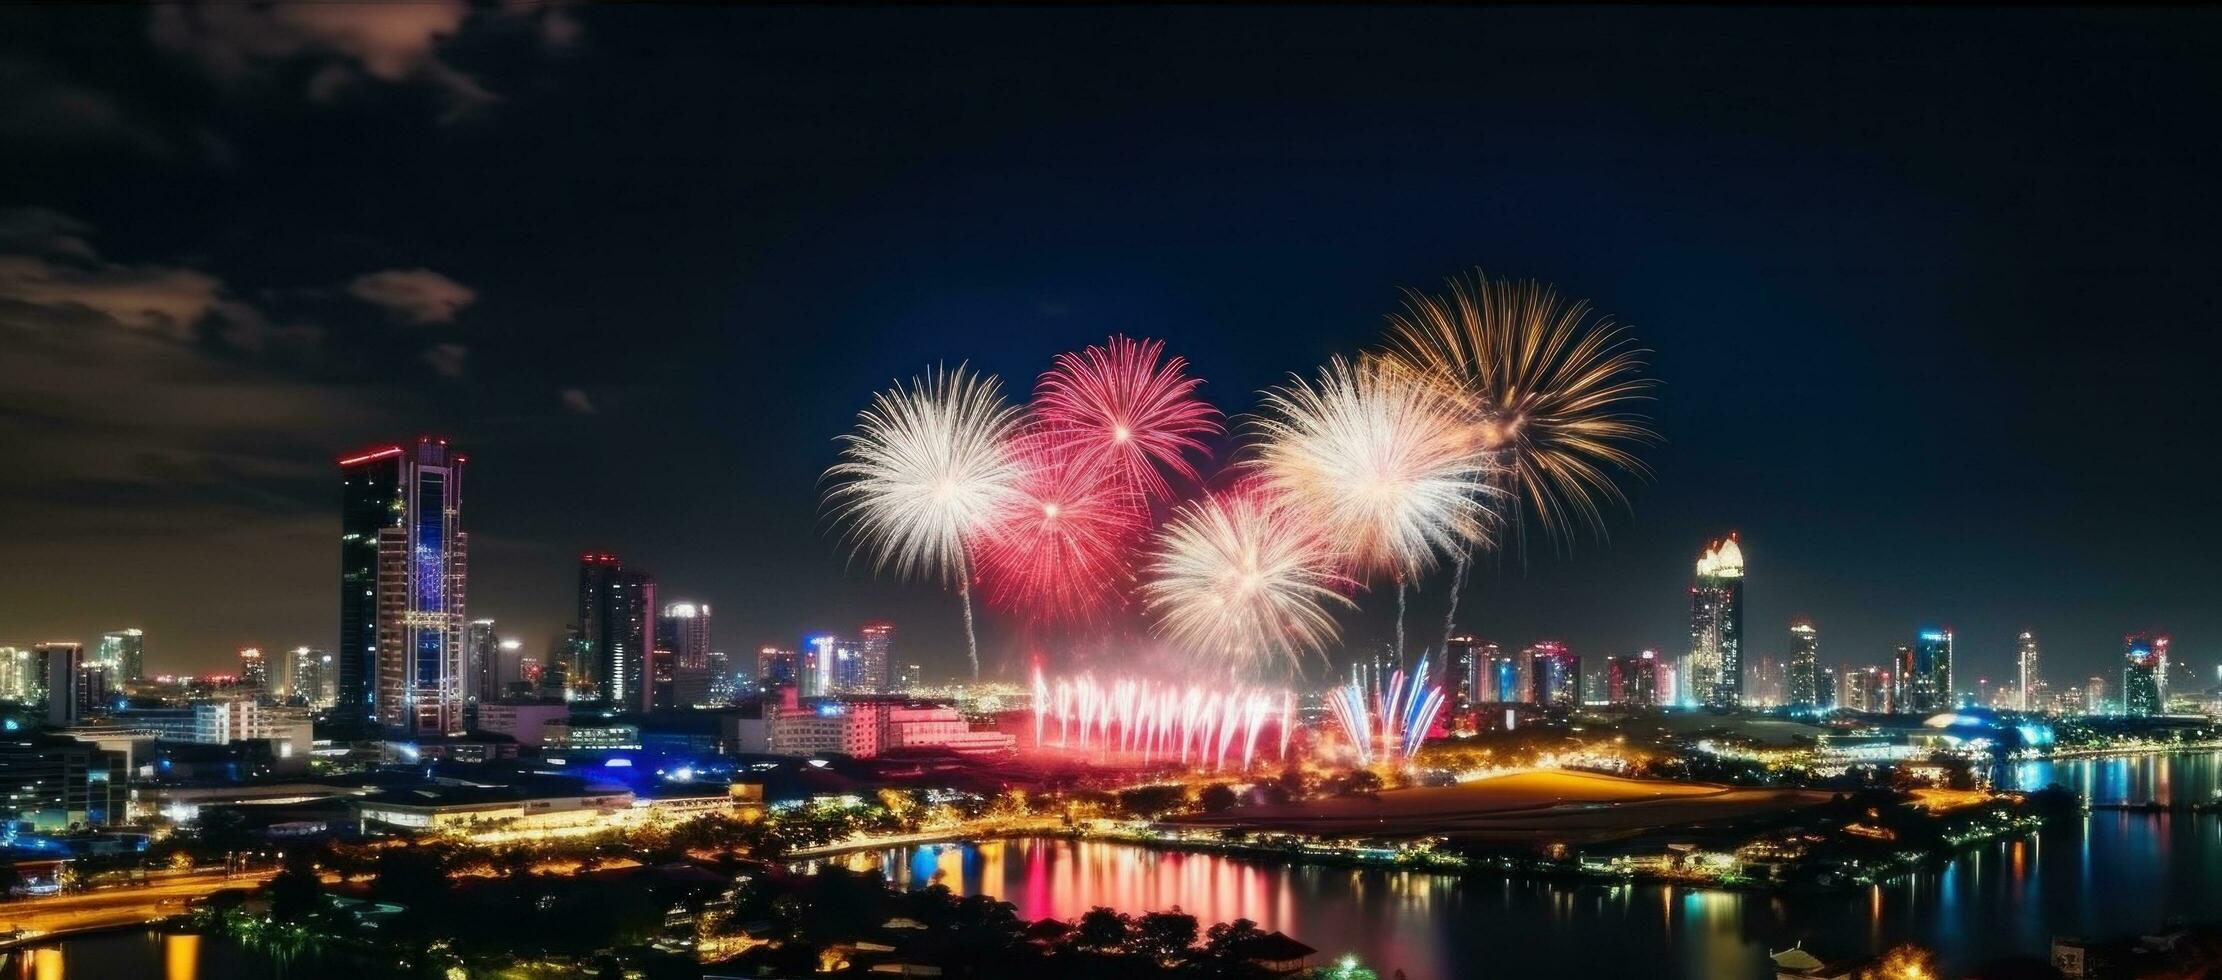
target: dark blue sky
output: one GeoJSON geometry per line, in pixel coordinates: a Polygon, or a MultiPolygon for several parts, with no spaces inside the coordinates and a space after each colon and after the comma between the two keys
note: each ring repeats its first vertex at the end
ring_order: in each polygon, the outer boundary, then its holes
{"type": "MultiPolygon", "coordinates": [[[[1953,625],[1971,673],[2003,673],[2016,630],[2037,629],[2063,679],[2108,670],[2125,630],[2158,627],[2210,670],[2218,655],[2213,369],[2222,241],[2222,20],[2205,11],[1280,10],[405,9],[412,24],[294,21],[252,10],[0,10],[0,432],[17,464],[0,473],[0,645],[140,624],[158,666],[209,670],[240,645],[330,644],[335,630],[336,454],[429,430],[471,452],[472,608],[539,645],[568,618],[576,552],[606,548],[658,571],[667,592],[714,603],[720,646],[733,652],[886,615],[935,672],[962,659],[954,601],[847,569],[816,515],[816,477],[871,390],[934,361],[970,360],[1023,390],[1054,354],[1120,332],[1166,338],[1228,412],[1247,411],[1258,388],[1374,341],[1399,292],[1470,268],[1552,281],[1632,326],[1653,355],[1662,443],[1608,538],[1478,575],[1464,620],[1506,645],[1562,636],[1587,656],[1685,644],[1687,570],[1706,537],[1741,530],[1751,564],[1747,626],[1755,653],[1780,653],[1793,614],[1815,618],[1827,662],[1873,663],[1924,623],[1953,625]]],[[[1385,634],[1386,595],[1346,624],[1354,639],[1385,634]]],[[[991,624],[990,663],[1013,660],[1023,641],[991,624]]],[[[1440,624],[1441,583],[1430,584],[1412,622],[1440,624]]]]}

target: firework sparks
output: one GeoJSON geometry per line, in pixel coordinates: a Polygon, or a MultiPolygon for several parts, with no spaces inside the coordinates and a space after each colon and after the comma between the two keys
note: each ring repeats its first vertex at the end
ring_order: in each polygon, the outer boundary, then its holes
{"type": "Polygon", "coordinates": [[[1587,301],[1563,301],[1551,287],[1531,282],[1491,281],[1477,271],[1471,279],[1451,279],[1447,297],[1409,293],[1406,312],[1391,316],[1389,361],[1416,380],[1445,392],[1458,407],[1467,437],[1499,458],[1505,487],[1519,499],[1513,516],[1531,510],[1547,534],[1559,537],[1578,523],[1602,530],[1601,501],[1622,501],[1612,471],[1646,472],[1630,449],[1657,437],[1644,418],[1630,410],[1653,386],[1642,374],[1642,352],[1625,330],[1607,319],[1592,321],[1587,301]]]}
{"type": "Polygon", "coordinates": [[[1310,513],[1316,525],[1332,529],[1339,554],[1354,570],[1385,572],[1406,580],[1432,569],[1442,553],[1489,541],[1492,523],[1489,457],[1461,433],[1451,403],[1430,387],[1415,384],[1373,359],[1354,362],[1337,357],[1322,370],[1316,383],[1299,379],[1266,395],[1263,415],[1256,425],[1264,437],[1254,464],[1265,486],[1310,513]]]}
{"type": "Polygon", "coordinates": [[[1172,490],[1160,469],[1195,483],[1199,475],[1186,454],[1208,452],[1201,438],[1221,432],[1218,411],[1195,394],[1202,381],[1185,375],[1186,361],[1179,356],[1164,358],[1162,342],[1113,336],[1107,344],[1057,356],[1053,366],[1037,383],[1033,411],[1046,426],[1062,431],[1060,436],[1085,464],[1102,463],[1115,478],[1155,499],[1169,499],[1172,490]]]}
{"type": "Polygon", "coordinates": [[[1394,764],[1410,760],[1424,742],[1446,702],[1440,684],[1429,683],[1428,659],[1422,656],[1412,676],[1400,670],[1376,679],[1378,685],[1370,692],[1355,669],[1350,683],[1332,690],[1327,699],[1330,712],[1350,742],[1358,765],[1364,767],[1379,761],[1394,764]]]}
{"type": "Polygon", "coordinates": [[[956,586],[963,600],[971,660],[976,675],[979,661],[972,626],[968,545],[997,517],[1016,504],[1021,471],[1008,446],[1019,414],[1002,399],[998,380],[959,367],[953,370],[936,369],[874,397],[872,404],[859,414],[856,432],[843,436],[843,459],[826,473],[837,482],[826,497],[853,548],[872,556],[876,569],[892,569],[902,578],[923,577],[956,586]]]}
{"type": "Polygon", "coordinates": [[[1033,704],[1036,746],[1046,745],[1052,725],[1058,747],[1139,756],[1143,762],[1169,761],[1221,769],[1238,754],[1241,768],[1247,770],[1256,758],[1259,739],[1269,724],[1279,724],[1280,756],[1286,758],[1292,699],[1287,692],[1245,688],[1223,689],[1167,684],[1145,679],[1120,679],[1101,683],[1090,674],[1051,682],[1037,671],[1033,681],[1033,704]]]}
{"type": "Polygon", "coordinates": [[[1107,477],[1101,461],[1076,451],[1052,430],[1033,429],[1014,438],[1013,451],[1020,473],[1012,503],[994,516],[978,541],[980,576],[990,603],[1047,622],[1092,620],[1121,598],[1124,586],[1131,577],[1130,559],[1146,528],[1148,511],[1140,491],[1123,481],[1107,477]]]}
{"type": "Polygon", "coordinates": [[[1160,633],[1205,655],[1239,666],[1255,666],[1269,660],[1295,661],[1319,650],[1338,633],[1328,605],[1352,605],[1338,589],[1352,583],[1333,570],[1316,525],[1254,490],[1237,490],[1183,506],[1165,528],[1143,589],[1146,608],[1155,615],[1160,633]]]}

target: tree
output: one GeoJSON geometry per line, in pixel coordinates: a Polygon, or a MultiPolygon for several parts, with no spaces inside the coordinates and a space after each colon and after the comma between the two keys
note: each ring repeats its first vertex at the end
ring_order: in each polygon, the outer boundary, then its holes
{"type": "Polygon", "coordinates": [[[1132,923],[1127,917],[1110,908],[1098,906],[1083,914],[1077,922],[1073,936],[1075,943],[1083,948],[1101,952],[1122,950],[1131,939],[1132,923]]]}
{"type": "Polygon", "coordinates": [[[271,901],[271,916],[279,921],[290,922],[304,918],[321,907],[322,885],[307,851],[303,850],[289,856],[285,868],[264,886],[271,901]]]}
{"type": "Polygon", "coordinates": [[[1197,941],[1199,928],[1196,917],[1184,913],[1176,906],[1171,911],[1146,913],[1138,922],[1136,941],[1142,951],[1157,958],[1163,964],[1170,965],[1188,953],[1197,941]]]}
{"type": "Polygon", "coordinates": [[[1217,813],[1233,808],[1238,801],[1237,795],[1231,787],[1225,784],[1213,784],[1204,788],[1199,795],[1199,806],[1206,813],[1217,813]]]}

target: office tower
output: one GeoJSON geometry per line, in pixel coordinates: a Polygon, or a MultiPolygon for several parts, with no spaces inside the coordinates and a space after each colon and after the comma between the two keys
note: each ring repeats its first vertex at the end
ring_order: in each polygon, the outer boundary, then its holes
{"type": "Polygon", "coordinates": [[[540,697],[549,699],[576,700],[583,696],[591,696],[591,689],[582,692],[591,651],[589,642],[577,626],[566,626],[549,644],[546,658],[535,678],[540,697]]]}
{"type": "Polygon", "coordinates": [[[2165,677],[2168,664],[2169,637],[2141,631],[2124,636],[2125,660],[2122,677],[2121,713],[2131,716],[2152,716],[2166,713],[2166,690],[2165,677]]]}
{"type": "Polygon", "coordinates": [[[1580,660],[1560,641],[1542,641],[1528,648],[1531,667],[1530,702],[1541,705],[1560,707],[1574,707],[1579,700],[1580,660]]]}
{"type": "Polygon", "coordinates": [[[2018,706],[2021,711],[2033,711],[2042,710],[2041,689],[2044,685],[2041,676],[2041,664],[2038,644],[2032,632],[2024,631],[2019,634],[2016,661],[2018,685],[2018,706]]]}
{"type": "Polygon", "coordinates": [[[801,659],[797,651],[766,646],[760,649],[758,654],[757,681],[759,687],[767,691],[779,687],[800,687],[802,678],[801,659]]]}
{"type": "Polygon", "coordinates": [[[499,672],[499,642],[495,630],[495,621],[491,619],[478,619],[469,622],[465,635],[465,701],[468,706],[498,698],[500,693],[499,672]]]}
{"type": "Polygon", "coordinates": [[[336,695],[336,667],[333,655],[328,652],[303,646],[295,649],[288,654],[292,662],[290,696],[312,707],[329,707],[336,695]]]}
{"type": "Polygon", "coordinates": [[[1501,703],[1518,703],[1526,700],[1526,691],[1521,682],[1528,672],[1520,664],[1525,658],[1504,651],[1495,644],[1489,644],[1484,651],[1488,666],[1491,693],[1488,700],[1501,703]]]}
{"type": "Polygon", "coordinates": [[[1646,650],[1637,654],[1607,658],[1607,699],[1614,704],[1642,707],[1656,707],[1659,702],[1659,686],[1660,661],[1657,651],[1646,650]]]}
{"type": "Polygon", "coordinates": [[[1888,710],[1892,713],[1909,713],[1920,709],[1911,703],[1912,693],[1911,682],[1916,673],[1916,657],[1913,647],[1899,644],[1895,649],[1891,665],[1889,690],[1887,698],[1888,710]]]}
{"type": "Polygon", "coordinates": [[[390,446],[343,458],[340,622],[335,721],[347,736],[362,736],[378,730],[401,737],[462,732],[465,686],[464,651],[468,537],[462,526],[462,472],[467,457],[451,451],[445,441],[426,437],[412,447],[390,446]]]}
{"type": "Polygon", "coordinates": [[[1838,672],[1836,667],[1816,667],[1815,673],[1816,709],[1820,711],[1831,711],[1838,707],[1838,672]]]}
{"type": "Polygon", "coordinates": [[[2084,685],[2084,711],[2088,714],[2102,714],[2106,691],[2106,684],[2104,676],[2091,676],[2084,685]]]}
{"type": "Polygon", "coordinates": [[[36,666],[32,651],[16,647],[0,646],[0,699],[29,703],[43,699],[38,692],[42,685],[35,676],[36,666]]]}
{"type": "Polygon", "coordinates": [[[1817,629],[1808,621],[1798,621],[1791,626],[1791,647],[1787,665],[1786,694],[1787,703],[1794,708],[1809,709],[1821,706],[1823,698],[1817,648],[1817,629]]]}
{"type": "Polygon", "coordinates": [[[75,724],[85,719],[84,704],[79,695],[80,669],[86,663],[82,644],[71,641],[52,641],[35,644],[33,650],[44,688],[48,723],[58,726],[75,724]]]}
{"type": "Polygon", "coordinates": [[[901,666],[897,674],[896,691],[905,693],[915,691],[924,687],[923,672],[922,664],[910,663],[901,666]]]}
{"type": "Polygon", "coordinates": [[[1956,702],[1952,684],[1952,634],[1950,630],[1931,629],[1920,632],[1913,648],[1909,672],[1901,686],[1906,692],[1907,710],[1920,713],[1947,711],[1952,709],[1956,702]]]}
{"type": "Polygon", "coordinates": [[[594,699],[618,710],[646,710],[653,704],[648,661],[654,646],[656,580],[646,570],[626,567],[616,556],[604,553],[582,555],[579,580],[579,623],[586,647],[583,668],[593,675],[585,680],[573,679],[574,688],[592,687],[594,699]]]}
{"type": "Polygon", "coordinates": [[[803,656],[799,695],[807,697],[852,693],[872,693],[865,672],[866,663],[859,641],[832,635],[811,636],[803,656]]]}
{"type": "Polygon", "coordinates": [[[1836,705],[1848,710],[1860,712],[1881,712],[1887,707],[1883,681],[1888,673],[1874,666],[1846,668],[1837,676],[1836,705]]]}
{"type": "Polygon", "coordinates": [[[259,648],[242,648],[238,655],[239,664],[238,673],[240,686],[258,692],[270,692],[271,688],[268,664],[259,648]]]}
{"type": "Polygon", "coordinates": [[[710,703],[716,705],[727,705],[733,701],[736,687],[736,679],[729,655],[722,651],[713,650],[707,654],[708,698],[710,703]]]}
{"type": "Polygon", "coordinates": [[[94,661],[111,669],[111,676],[123,683],[136,683],[143,680],[144,660],[144,635],[142,630],[134,628],[103,633],[94,661]]]}
{"type": "Polygon", "coordinates": [[[874,621],[865,623],[860,631],[858,650],[861,659],[860,670],[864,686],[862,690],[868,693],[884,693],[891,687],[892,648],[896,631],[893,623],[885,621],[874,621]]]}
{"type": "Polygon", "coordinates": [[[1706,705],[1732,707],[1743,703],[1743,662],[1741,640],[1744,561],[1736,535],[1711,543],[1697,561],[1695,582],[1691,590],[1691,644],[1688,662],[1690,696],[1706,705]]]}
{"type": "Polygon", "coordinates": [[[1456,711],[1466,712],[1488,699],[1485,693],[1486,664],[1482,647],[1477,638],[1469,634],[1457,634],[1446,638],[1446,651],[1452,673],[1450,686],[1453,691],[1452,704],[1456,711]]]}
{"type": "Polygon", "coordinates": [[[657,707],[675,707],[708,703],[711,699],[711,608],[706,604],[675,602],[665,606],[657,622],[656,660],[654,675],[657,688],[651,696],[657,707]]]}

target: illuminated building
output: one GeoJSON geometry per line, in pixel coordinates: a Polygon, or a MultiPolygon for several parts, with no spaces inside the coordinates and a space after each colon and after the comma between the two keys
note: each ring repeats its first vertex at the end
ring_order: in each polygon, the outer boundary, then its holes
{"type": "Polygon", "coordinates": [[[648,661],[655,642],[655,579],[646,570],[626,567],[616,556],[604,553],[582,554],[579,577],[578,618],[585,647],[580,665],[590,676],[570,678],[574,689],[592,688],[594,700],[621,710],[646,710],[653,705],[648,661]]]}
{"type": "Polygon", "coordinates": [[[2122,713],[2131,716],[2151,716],[2165,713],[2169,636],[2137,631],[2124,637],[2125,659],[2122,677],[2122,713]]]}
{"type": "Polygon", "coordinates": [[[0,646],[0,699],[31,703],[43,700],[43,677],[39,675],[32,651],[23,648],[0,646]]]}
{"type": "Polygon", "coordinates": [[[239,651],[239,677],[242,686],[259,692],[267,692],[271,691],[268,663],[259,648],[244,648],[239,651]]]}
{"type": "Polygon", "coordinates": [[[709,683],[708,688],[709,703],[716,705],[725,705],[732,703],[738,680],[733,670],[730,656],[722,651],[713,650],[707,654],[709,683]]]}
{"type": "Polygon", "coordinates": [[[1706,705],[1733,707],[1743,703],[1742,610],[1744,559],[1734,533],[1709,545],[1696,562],[1695,582],[1691,590],[1691,644],[1687,664],[1688,697],[1706,705]]]}
{"type": "Polygon", "coordinates": [[[1800,621],[1791,626],[1791,647],[1787,667],[1787,703],[1794,708],[1816,708],[1822,706],[1824,700],[1820,665],[1818,659],[1816,628],[1809,621],[1800,621]]]}
{"type": "Polygon", "coordinates": [[[1904,711],[1919,713],[1946,711],[1954,708],[1955,700],[1952,684],[1953,636],[1951,630],[1923,630],[1917,637],[1907,674],[1901,686],[1906,693],[1904,711]]]}
{"type": "Polygon", "coordinates": [[[1653,708],[1659,704],[1661,661],[1656,651],[1646,650],[1634,655],[1607,658],[1607,699],[1614,704],[1653,708]]]}
{"type": "Polygon", "coordinates": [[[464,652],[468,536],[462,526],[462,473],[466,458],[439,440],[422,437],[414,447],[388,446],[341,459],[342,491],[340,618],[335,724],[348,736],[368,735],[374,728],[396,735],[447,734],[463,731],[465,687],[464,652]]]}
{"type": "Polygon", "coordinates": [[[303,646],[289,652],[290,666],[290,697],[313,707],[330,707],[336,692],[335,665],[333,655],[327,651],[317,650],[303,646]]]}
{"type": "Polygon", "coordinates": [[[1525,688],[1521,681],[1528,671],[1523,668],[1521,657],[1503,651],[1493,643],[1485,649],[1491,694],[1487,700],[1499,703],[1524,703],[1527,696],[1525,688]]]}
{"type": "Polygon", "coordinates": [[[1889,704],[1888,686],[1890,673],[1874,666],[1847,669],[1839,676],[1837,700],[1839,706],[1852,711],[1878,713],[1888,710],[1889,704]]]}
{"type": "Polygon", "coordinates": [[[2032,632],[2024,631],[2019,634],[2017,648],[2018,708],[2023,711],[2041,711],[2043,704],[2042,691],[2045,686],[2041,676],[2041,666],[2039,646],[2032,632]]]}
{"type": "Polygon", "coordinates": [[[2104,676],[2093,676],[2088,679],[2084,688],[2084,712],[2090,714],[2102,714],[2106,693],[2106,682],[2104,676]]]}
{"type": "Polygon", "coordinates": [[[1579,658],[1560,641],[1542,641],[1528,648],[1528,656],[1531,666],[1530,702],[1543,706],[1573,707],[1578,703],[1580,695],[1579,687],[1581,675],[1579,658]]]}
{"type": "Polygon", "coordinates": [[[469,706],[498,697],[500,692],[499,643],[495,629],[495,621],[491,619],[471,620],[466,630],[465,699],[469,706]]]}
{"type": "Polygon", "coordinates": [[[129,796],[129,771],[125,752],[105,750],[93,743],[66,737],[12,732],[0,742],[0,784],[8,789],[0,798],[0,822],[29,824],[36,831],[60,831],[75,827],[116,825],[126,822],[129,796]]]}
{"type": "Polygon", "coordinates": [[[711,664],[711,607],[706,604],[675,602],[665,606],[658,620],[657,657],[654,673],[656,688],[652,695],[655,706],[662,708],[701,705],[711,703],[713,682],[711,664]]]}
{"type": "Polygon", "coordinates": [[[43,679],[48,722],[57,726],[76,724],[86,717],[86,704],[80,688],[86,663],[82,644],[72,641],[52,641],[35,644],[33,650],[40,674],[43,679]]]}
{"type": "Polygon", "coordinates": [[[766,646],[760,649],[758,655],[757,680],[760,687],[767,691],[780,687],[800,687],[802,677],[801,658],[797,651],[766,646]]]}
{"type": "Polygon", "coordinates": [[[1837,696],[1839,689],[1837,668],[1824,666],[1815,668],[1816,709],[1828,711],[1838,707],[1837,696]]]}
{"type": "Polygon", "coordinates": [[[768,724],[769,752],[777,755],[804,756],[838,753],[867,759],[888,750],[911,747],[938,747],[966,754],[1007,752],[1016,747],[1015,736],[1001,732],[975,731],[960,713],[946,705],[887,698],[860,697],[823,700],[793,708],[782,707],[772,711],[768,724]]]}
{"type": "Polygon", "coordinates": [[[885,693],[891,685],[892,647],[896,633],[895,624],[885,621],[875,621],[864,624],[860,631],[858,650],[861,660],[859,667],[859,685],[855,690],[871,693],[885,693]]]}
{"type": "Polygon", "coordinates": [[[909,663],[901,666],[897,673],[896,689],[900,692],[908,692],[924,687],[923,670],[922,665],[915,663],[909,663]]]}
{"type": "Polygon", "coordinates": [[[1456,634],[1447,638],[1446,645],[1447,658],[1453,673],[1452,680],[1454,707],[1459,712],[1471,711],[1476,705],[1490,700],[1487,681],[1488,649],[1475,637],[1469,634],[1456,634]]]}
{"type": "Polygon", "coordinates": [[[144,635],[142,630],[134,628],[103,633],[93,661],[109,668],[113,677],[126,684],[134,684],[144,680],[144,635]]]}

